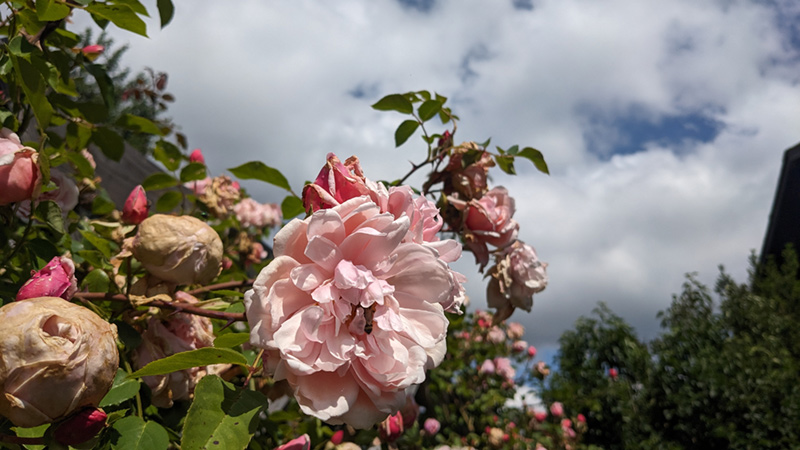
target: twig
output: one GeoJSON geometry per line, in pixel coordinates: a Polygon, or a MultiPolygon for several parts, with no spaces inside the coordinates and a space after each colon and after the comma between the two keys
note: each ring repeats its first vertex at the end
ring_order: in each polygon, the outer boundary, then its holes
{"type": "MultiPolygon", "coordinates": [[[[229,323],[246,321],[246,317],[244,313],[238,313],[209,310],[195,306],[189,303],[176,301],[172,302],[155,299],[146,303],[145,305],[155,307],[161,309],[168,309],[172,310],[210,318],[224,320],[229,323]]],[[[80,299],[89,300],[104,300],[130,303],[129,298],[121,294],[115,294],[95,292],[78,292],[73,296],[80,299]]]]}

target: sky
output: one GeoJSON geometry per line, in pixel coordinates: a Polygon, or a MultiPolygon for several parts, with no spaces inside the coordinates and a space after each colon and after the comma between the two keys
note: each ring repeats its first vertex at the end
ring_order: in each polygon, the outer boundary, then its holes
{"type": "MultiPolygon", "coordinates": [[[[168,113],[188,137],[190,148],[202,148],[212,175],[257,159],[284,172],[296,192],[319,172],[329,151],[343,159],[356,154],[370,179],[397,179],[425,157],[425,146],[417,134],[400,148],[394,148],[393,133],[404,117],[396,113],[374,111],[369,106],[386,94],[425,89],[448,96],[448,104],[461,118],[455,140],[535,147],[543,152],[552,173],[548,177],[520,160],[515,178],[496,171],[491,184],[505,186],[516,199],[515,219],[520,223],[520,238],[536,248],[540,258],[548,263],[549,286],[535,297],[533,312],[516,311],[512,318],[526,326],[525,339],[551,358],[560,335],[602,301],[634,327],[641,338],[649,341],[660,332],[656,312],[667,308],[690,271],[712,287],[721,263],[740,282],[746,281],[749,253],[762,247],[784,150],[800,143],[800,3],[793,0],[756,1],[634,0],[376,0],[214,1],[177,1],[174,21],[161,31],[156,20],[148,23],[148,39],[108,27],[117,42],[131,44],[123,62],[135,71],[148,67],[169,73],[168,91],[177,98],[168,113]]],[[[455,267],[469,276],[470,309],[485,308],[485,282],[467,252],[455,267]]],[[[245,182],[248,192],[260,202],[281,202],[284,192],[260,182],[245,182]]]]}

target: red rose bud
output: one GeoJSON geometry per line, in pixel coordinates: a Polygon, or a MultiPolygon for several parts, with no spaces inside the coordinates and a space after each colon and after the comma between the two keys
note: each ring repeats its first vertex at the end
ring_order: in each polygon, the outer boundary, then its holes
{"type": "Polygon", "coordinates": [[[330,442],[335,445],[337,445],[343,442],[344,435],[344,431],[342,430],[337,430],[331,437],[330,442]]]}
{"type": "Polygon", "coordinates": [[[205,164],[205,161],[202,153],[200,149],[196,148],[191,154],[189,158],[190,162],[195,162],[203,164],[205,164]]]}
{"type": "Polygon", "coordinates": [[[397,413],[388,417],[379,426],[379,433],[382,441],[387,442],[392,442],[398,439],[402,435],[404,430],[403,425],[403,418],[401,413],[397,411],[397,413]]]}
{"type": "Polygon", "coordinates": [[[128,224],[137,225],[144,221],[148,216],[149,209],[147,203],[146,193],[143,187],[140,185],[134,188],[127,199],[124,206],[122,216],[122,221],[128,224]]]}
{"type": "Polygon", "coordinates": [[[32,273],[31,277],[19,290],[16,297],[16,301],[40,297],[59,297],[69,301],[77,291],[77,280],[75,276],[75,267],[74,263],[70,258],[56,256],[47,265],[38,271],[32,273]]]}
{"type": "Polygon", "coordinates": [[[75,446],[85,442],[93,438],[105,427],[107,415],[102,410],[91,407],[84,409],[62,422],[56,429],[54,433],[54,437],[56,441],[62,444],[75,446]]]}
{"type": "Polygon", "coordinates": [[[618,376],[618,370],[614,368],[610,368],[608,372],[609,376],[612,380],[616,380],[618,376]]]}
{"type": "Polygon", "coordinates": [[[95,44],[93,45],[89,45],[82,48],[81,51],[90,61],[93,61],[104,52],[104,46],[95,44]]]}
{"type": "Polygon", "coordinates": [[[442,148],[449,147],[452,145],[452,136],[449,130],[445,130],[442,134],[441,138],[439,139],[437,143],[438,147],[442,148]]]}

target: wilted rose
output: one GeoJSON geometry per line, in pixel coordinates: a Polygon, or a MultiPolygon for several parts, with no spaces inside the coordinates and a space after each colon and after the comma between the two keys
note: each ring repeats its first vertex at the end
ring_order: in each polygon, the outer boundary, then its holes
{"type": "Polygon", "coordinates": [[[138,225],[147,218],[149,211],[147,197],[144,189],[141,185],[137,185],[131,192],[125,202],[122,214],[122,222],[133,225],[138,225]]]}
{"type": "Polygon", "coordinates": [[[304,208],[309,212],[333,207],[355,197],[369,194],[369,190],[366,185],[364,176],[357,157],[353,156],[347,159],[343,164],[334,153],[328,153],[326,165],[322,169],[313,183],[308,184],[304,187],[302,195],[304,208]]]}
{"type": "Polygon", "coordinates": [[[129,243],[131,251],[149,273],[163,280],[181,285],[198,283],[203,284],[210,282],[220,273],[223,253],[223,245],[217,233],[208,225],[200,220],[190,216],[175,216],[156,214],[141,222],[136,237],[129,243]]]}
{"type": "Polygon", "coordinates": [[[463,213],[463,234],[466,245],[472,250],[481,269],[488,263],[489,257],[487,244],[500,248],[506,247],[516,239],[520,225],[512,218],[515,211],[515,202],[504,187],[495,187],[487,192],[479,199],[473,199],[467,202],[461,200],[456,196],[447,197],[451,204],[463,213]]]}
{"type": "Polygon", "coordinates": [[[107,416],[103,410],[92,407],[84,409],[73,415],[58,425],[53,434],[55,440],[60,444],[67,445],[76,446],[93,438],[105,427],[107,416]]]}
{"type": "Polygon", "coordinates": [[[116,342],[116,328],[88,309],[55,297],[41,297],[7,304],[0,309],[0,382],[4,395],[0,397],[0,413],[17,426],[33,427],[63,418],[84,407],[95,407],[110,389],[118,367],[118,356],[116,342]]]}
{"type": "Polygon", "coordinates": [[[487,439],[491,447],[498,448],[502,447],[505,441],[504,436],[506,435],[504,431],[500,428],[492,427],[487,432],[488,436],[487,439]]]}
{"type": "Polygon", "coordinates": [[[226,176],[218,176],[210,180],[210,183],[206,184],[203,191],[199,195],[199,200],[204,203],[215,217],[224,218],[230,214],[234,205],[241,197],[240,186],[238,182],[232,180],[226,176]]]}
{"type": "Polygon", "coordinates": [[[73,261],[67,257],[55,257],[46,265],[40,270],[33,273],[30,279],[21,287],[16,296],[16,301],[39,297],[59,297],[69,301],[77,290],[77,280],[75,276],[75,266],[73,261]]]}
{"type": "Polygon", "coordinates": [[[448,189],[451,186],[457,192],[468,199],[480,197],[488,190],[487,181],[489,168],[495,165],[494,161],[489,153],[481,150],[474,142],[467,142],[454,149],[447,167],[445,171],[450,173],[452,178],[445,185],[445,192],[449,194],[448,189]],[[474,157],[477,152],[478,156],[474,157]]]}
{"type": "Polygon", "coordinates": [[[497,257],[495,266],[489,269],[488,273],[491,277],[487,287],[487,304],[491,307],[497,309],[494,320],[499,321],[508,318],[513,312],[515,308],[521,308],[529,312],[533,305],[533,295],[545,289],[548,279],[546,270],[547,264],[539,261],[534,249],[521,241],[515,241],[512,245],[503,250],[497,257]]]}

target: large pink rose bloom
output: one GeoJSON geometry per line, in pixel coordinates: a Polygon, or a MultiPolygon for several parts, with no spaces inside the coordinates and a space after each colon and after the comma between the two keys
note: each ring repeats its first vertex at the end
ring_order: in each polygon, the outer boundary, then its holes
{"type": "Polygon", "coordinates": [[[275,260],[259,273],[252,289],[245,293],[246,314],[251,328],[251,344],[267,350],[267,367],[277,380],[287,379],[302,410],[331,424],[345,423],[358,428],[370,427],[405,406],[407,388],[424,381],[426,370],[438,365],[444,357],[447,325],[443,304],[451,300],[454,280],[446,264],[434,249],[415,242],[403,242],[412,222],[406,214],[398,217],[383,211],[365,195],[346,201],[329,209],[319,210],[304,220],[292,220],[275,237],[275,260]]]}
{"type": "Polygon", "coordinates": [[[482,269],[488,262],[488,252],[487,243],[499,248],[506,247],[514,241],[517,237],[519,225],[512,217],[515,212],[515,202],[504,187],[495,187],[487,192],[478,200],[473,199],[468,202],[463,201],[454,196],[449,198],[452,205],[463,212],[464,217],[463,222],[466,244],[474,253],[482,269]]]}

